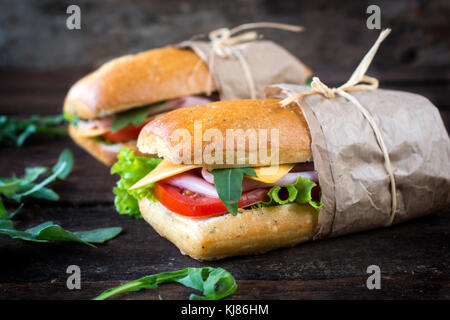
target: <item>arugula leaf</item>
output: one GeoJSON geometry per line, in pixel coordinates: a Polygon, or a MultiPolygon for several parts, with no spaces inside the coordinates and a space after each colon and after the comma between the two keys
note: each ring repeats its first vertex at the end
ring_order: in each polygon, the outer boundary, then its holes
{"type": "Polygon", "coordinates": [[[23,231],[19,231],[14,228],[11,220],[4,219],[0,219],[0,234],[5,234],[14,239],[20,239],[28,241],[40,242],[57,241],[66,241],[82,243],[92,247],[96,247],[91,243],[102,243],[115,237],[122,231],[121,227],[104,228],[78,232],[71,232],[64,229],[60,226],[50,221],[45,222],[36,226],[23,231]]]}
{"type": "Polygon", "coordinates": [[[64,149],[60,155],[57,162],[54,166],[52,170],[54,171],[52,172],[60,172],[55,176],[58,178],[63,180],[67,178],[67,177],[70,173],[73,166],[73,156],[70,150],[68,149],[64,149]]]}
{"type": "Polygon", "coordinates": [[[25,196],[31,196],[48,200],[58,200],[59,196],[52,190],[45,187],[56,179],[65,179],[71,171],[73,164],[73,155],[69,149],[65,149],[61,153],[57,162],[52,169],[40,166],[25,169],[25,175],[21,178],[14,175],[10,178],[0,178],[0,195],[19,201],[25,196]],[[49,173],[49,176],[39,183],[34,183],[43,173],[49,173]]]}
{"type": "Polygon", "coordinates": [[[215,169],[210,172],[214,177],[214,184],[220,199],[232,215],[236,215],[238,211],[238,201],[240,200],[242,193],[242,183],[244,175],[253,176],[257,176],[253,168],[228,168],[226,169],[215,169]]]}
{"type": "Polygon", "coordinates": [[[202,267],[204,268],[186,268],[181,270],[151,275],[129,282],[117,287],[108,289],[92,300],[104,300],[116,294],[132,291],[137,291],[143,289],[155,289],[160,284],[170,282],[177,282],[185,286],[202,292],[203,296],[192,293],[189,298],[191,300],[218,300],[226,297],[236,292],[237,286],[235,279],[229,272],[222,268],[202,267]]]}
{"type": "Polygon", "coordinates": [[[57,135],[66,135],[68,130],[61,128],[53,128],[56,126],[63,124],[65,120],[63,115],[47,116],[43,117],[36,115],[34,115],[23,121],[13,117],[0,116],[0,142],[10,145],[22,146],[26,139],[31,135],[35,133],[43,133],[57,135]]]}
{"type": "Polygon", "coordinates": [[[0,224],[3,220],[7,220],[11,219],[20,211],[23,206],[23,204],[20,205],[18,209],[17,210],[11,213],[8,212],[5,207],[1,198],[0,196],[0,224]]]}
{"type": "Polygon", "coordinates": [[[270,200],[253,206],[251,207],[255,208],[259,208],[269,206],[291,203],[295,202],[299,204],[309,204],[314,208],[319,211],[323,204],[319,201],[314,201],[312,198],[311,191],[317,184],[309,179],[304,177],[299,176],[295,183],[281,187],[279,186],[275,186],[270,189],[268,193],[270,200]],[[286,200],[282,200],[279,196],[279,192],[283,189],[281,188],[285,188],[288,192],[288,197],[286,200]]]}
{"type": "Polygon", "coordinates": [[[143,107],[137,108],[119,113],[116,115],[115,119],[112,124],[111,128],[111,132],[115,132],[125,127],[130,124],[137,126],[139,125],[146,119],[149,112],[149,105],[143,107]]]}
{"type": "Polygon", "coordinates": [[[127,148],[122,148],[117,156],[118,160],[111,168],[111,174],[118,174],[120,178],[113,190],[113,192],[116,196],[114,200],[116,209],[119,213],[137,217],[141,217],[138,204],[138,199],[148,198],[156,202],[151,186],[134,190],[128,190],[129,188],[155,168],[161,161],[160,159],[135,156],[135,152],[127,148]]]}

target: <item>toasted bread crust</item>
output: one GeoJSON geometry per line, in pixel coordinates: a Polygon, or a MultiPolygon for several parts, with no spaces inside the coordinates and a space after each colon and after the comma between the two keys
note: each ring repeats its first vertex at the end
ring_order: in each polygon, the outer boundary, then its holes
{"type": "Polygon", "coordinates": [[[187,95],[194,95],[214,91],[216,86],[212,80],[207,66],[195,53],[188,49],[182,49],[171,47],[166,47],[147,51],[133,55],[129,55],[114,59],[106,63],[74,84],[67,95],[64,104],[64,110],[70,114],[74,114],[84,119],[90,119],[129,109],[138,106],[187,95]]]}
{"type": "Polygon", "coordinates": [[[286,107],[281,106],[278,99],[249,99],[244,100],[220,101],[201,106],[192,107],[175,110],[158,116],[143,128],[138,138],[138,149],[144,153],[156,154],[172,162],[188,164],[196,163],[208,168],[215,168],[247,166],[263,166],[271,164],[297,163],[311,161],[311,140],[309,129],[301,111],[297,105],[293,104],[286,107]],[[201,147],[204,156],[206,150],[211,150],[211,144],[223,149],[223,163],[208,163],[202,156],[202,162],[194,161],[199,148],[194,148],[194,140],[203,137],[201,147]],[[279,156],[278,161],[268,163],[269,157],[264,160],[257,153],[264,149],[270,154],[273,147],[279,156]],[[221,134],[222,139],[221,144],[213,140],[206,140],[204,134],[209,128],[221,134]],[[250,149],[249,136],[245,137],[244,133],[248,130],[258,133],[258,143],[257,148],[250,149]],[[233,129],[234,138],[233,149],[230,148],[226,141],[227,129],[233,129]],[[238,151],[239,138],[246,138],[245,154],[239,156],[238,151]],[[276,141],[272,141],[272,129],[278,132],[279,147],[276,151],[276,141]],[[266,129],[267,144],[259,137],[260,129],[266,129]],[[233,162],[226,159],[226,153],[231,150],[235,154],[233,162]],[[180,147],[181,141],[189,147],[186,156],[182,151],[180,147]],[[181,140],[180,132],[187,133],[191,138],[181,140]],[[201,123],[201,137],[199,129],[201,123]],[[238,158],[243,161],[238,162],[238,158]]]}
{"type": "MultiPolygon", "coordinates": [[[[97,141],[89,137],[84,137],[77,134],[76,128],[72,123],[68,127],[69,134],[74,141],[81,147],[98,160],[104,164],[108,166],[112,166],[117,160],[117,156],[121,147],[125,147],[129,148],[134,151],[135,151],[136,155],[144,156],[137,148],[135,140],[124,143],[113,145],[115,146],[110,146],[97,141]]],[[[147,154],[146,156],[151,156],[147,154]]]]}
{"type": "Polygon", "coordinates": [[[202,219],[191,219],[171,212],[157,202],[153,202],[148,199],[141,199],[139,203],[140,210],[144,218],[161,236],[165,237],[177,246],[183,254],[186,254],[197,260],[215,260],[238,255],[258,254],[279,248],[293,246],[299,243],[308,241],[312,239],[317,223],[318,212],[309,205],[292,204],[248,210],[244,210],[235,216],[228,214],[217,217],[202,219]]]}
{"type": "Polygon", "coordinates": [[[279,248],[292,246],[312,239],[317,223],[318,212],[309,205],[290,204],[273,207],[269,207],[258,209],[244,210],[235,216],[228,214],[222,216],[204,219],[193,219],[184,217],[168,210],[158,202],[153,202],[148,199],[143,199],[138,202],[143,218],[162,236],[166,238],[178,247],[182,254],[186,254],[197,260],[203,261],[216,260],[234,256],[262,253],[279,248]]]}

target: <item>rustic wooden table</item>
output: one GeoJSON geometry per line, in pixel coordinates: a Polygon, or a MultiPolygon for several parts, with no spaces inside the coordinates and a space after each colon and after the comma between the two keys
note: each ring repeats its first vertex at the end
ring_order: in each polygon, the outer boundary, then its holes
{"type": "MultiPolygon", "coordinates": [[[[75,145],[68,137],[55,137],[33,136],[20,148],[0,146],[0,177],[10,176],[12,172],[22,174],[24,167],[39,165],[52,165],[63,148],[69,147],[75,155],[74,169],[67,180],[54,183],[52,187],[62,198],[57,202],[29,200],[15,220],[15,227],[21,230],[49,219],[73,231],[112,226],[122,226],[124,231],[120,236],[95,249],[83,245],[70,243],[30,243],[0,235],[0,299],[90,299],[105,289],[145,275],[188,267],[210,266],[226,268],[236,277],[239,287],[232,299],[450,299],[449,258],[449,210],[387,229],[379,229],[329,240],[309,243],[290,248],[277,250],[263,255],[233,258],[211,263],[201,263],[181,254],[170,242],[156,234],[144,221],[117,214],[113,205],[112,187],[117,179],[109,174],[109,170],[75,145]],[[74,264],[81,267],[81,290],[68,290],[66,286],[66,267],[74,264]],[[381,290],[367,290],[366,285],[368,265],[379,265],[382,273],[381,290]]],[[[22,116],[59,113],[65,93],[72,83],[87,70],[61,70],[36,72],[12,71],[0,71],[0,114],[22,116]]],[[[435,70],[388,70],[371,72],[374,76],[379,76],[384,87],[400,89],[424,94],[440,107],[448,129],[449,121],[449,70],[440,68],[435,70]]],[[[159,294],[165,299],[187,299],[190,290],[176,284],[166,284],[157,289],[125,294],[117,299],[157,299],[159,294]]],[[[318,70],[322,78],[332,84],[342,83],[349,74],[348,70],[328,70],[318,70]]]]}

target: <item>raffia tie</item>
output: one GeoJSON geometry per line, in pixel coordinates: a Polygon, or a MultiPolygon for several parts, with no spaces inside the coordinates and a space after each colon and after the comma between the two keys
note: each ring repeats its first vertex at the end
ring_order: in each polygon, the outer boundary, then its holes
{"type": "MultiPolygon", "coordinates": [[[[249,65],[244,57],[234,45],[249,42],[256,40],[260,37],[256,31],[249,31],[242,33],[241,32],[249,29],[266,28],[280,29],[288,31],[299,32],[304,30],[304,27],[285,24],[268,22],[262,22],[258,23],[250,23],[241,25],[232,29],[225,28],[221,28],[210,32],[209,35],[212,45],[212,49],[209,56],[209,63],[212,75],[214,72],[215,55],[222,57],[228,58],[233,56],[237,58],[242,68],[249,89],[251,99],[256,99],[256,92],[254,80],[249,65]]],[[[213,79],[209,79],[210,83],[213,79]]]]}
{"type": "Polygon", "coordinates": [[[389,226],[393,223],[397,209],[397,193],[395,180],[388,150],[385,144],[380,130],[376,122],[368,110],[360,104],[358,100],[348,92],[359,90],[368,91],[378,89],[378,80],[372,77],[366,76],[365,74],[373,59],[381,43],[390,33],[392,29],[385,29],[380,34],[378,38],[374,44],[364,57],[349,79],[346,83],[337,88],[330,88],[317,77],[314,77],[311,84],[312,90],[307,92],[290,96],[279,102],[283,107],[306,96],[316,94],[320,94],[329,99],[333,99],[338,95],[343,97],[350,101],[365,117],[371,126],[375,134],[379,146],[383,154],[385,162],[384,165],[389,176],[391,187],[392,203],[391,214],[385,226],[389,226]]]}

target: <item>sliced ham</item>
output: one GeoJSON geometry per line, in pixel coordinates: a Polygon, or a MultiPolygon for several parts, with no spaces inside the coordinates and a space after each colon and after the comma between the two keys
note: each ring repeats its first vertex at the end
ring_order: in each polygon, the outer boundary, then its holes
{"type": "MultiPolygon", "coordinates": [[[[206,104],[217,100],[219,98],[214,95],[210,97],[198,96],[186,96],[169,100],[164,103],[154,105],[149,108],[148,118],[151,118],[158,114],[165,113],[175,109],[206,104]]],[[[79,120],[76,127],[77,135],[84,137],[91,137],[100,136],[106,133],[110,132],[113,121],[114,123],[115,116],[113,115],[91,120],[79,120]]]]}

